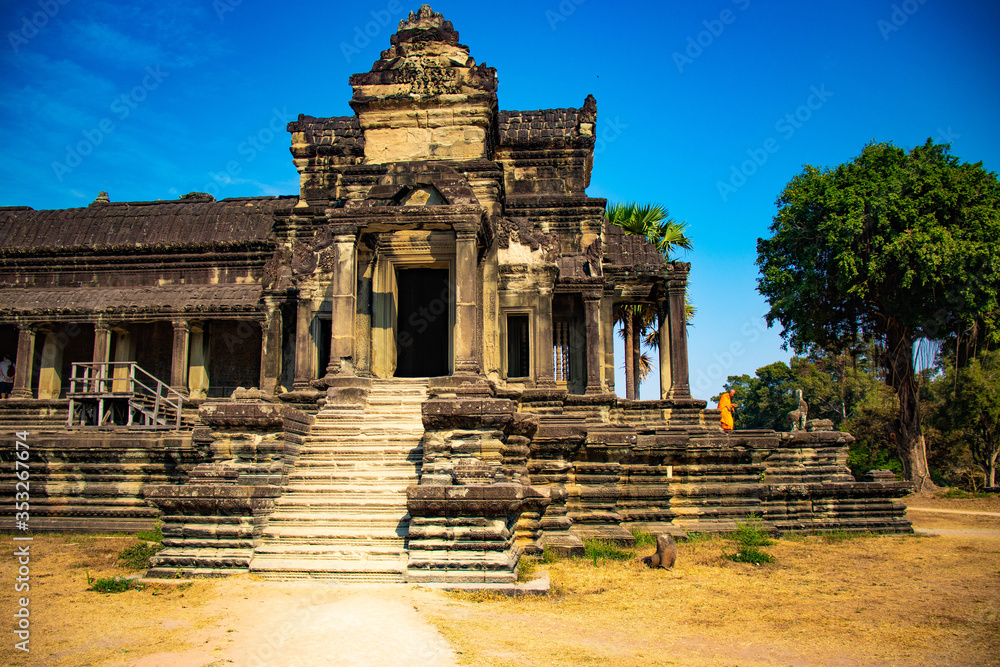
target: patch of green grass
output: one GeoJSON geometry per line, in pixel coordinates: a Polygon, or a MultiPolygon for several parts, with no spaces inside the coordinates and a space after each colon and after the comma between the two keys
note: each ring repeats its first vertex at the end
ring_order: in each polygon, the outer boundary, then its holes
{"type": "Polygon", "coordinates": [[[641,548],[645,547],[656,546],[656,536],[652,533],[646,530],[639,528],[633,528],[631,532],[636,541],[635,542],[635,548],[641,548]]]}
{"type": "Polygon", "coordinates": [[[694,545],[712,541],[716,536],[710,533],[688,533],[685,542],[691,545],[694,545]]]}
{"type": "Polygon", "coordinates": [[[124,567],[137,570],[141,569],[145,569],[149,567],[149,559],[158,552],[162,548],[162,544],[156,543],[151,544],[143,542],[138,542],[121,550],[117,556],[117,562],[124,567]]]}
{"type": "Polygon", "coordinates": [[[591,560],[596,567],[599,559],[622,561],[632,559],[633,555],[630,551],[611,541],[593,538],[583,540],[584,544],[586,557],[591,560]]]}
{"type": "Polygon", "coordinates": [[[120,577],[112,577],[95,579],[91,578],[88,571],[87,576],[88,590],[105,594],[125,592],[132,589],[139,590],[143,590],[144,586],[134,581],[120,577]]]}
{"type": "Polygon", "coordinates": [[[136,537],[139,541],[146,542],[155,542],[162,543],[163,539],[162,528],[163,525],[162,521],[157,520],[152,530],[141,530],[136,533],[136,537]]]}
{"type": "Polygon", "coordinates": [[[555,550],[548,546],[544,547],[540,558],[541,562],[547,564],[556,562],[559,558],[558,554],[555,550]]]}

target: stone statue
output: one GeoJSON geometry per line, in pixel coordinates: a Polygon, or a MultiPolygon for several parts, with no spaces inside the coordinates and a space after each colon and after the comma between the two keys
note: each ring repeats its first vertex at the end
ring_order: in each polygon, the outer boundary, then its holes
{"type": "Polygon", "coordinates": [[[796,389],[795,392],[798,408],[788,413],[788,419],[790,423],[790,432],[806,431],[806,422],[808,418],[808,405],[803,398],[801,389],[796,389]]]}
{"type": "Polygon", "coordinates": [[[664,535],[662,534],[657,536],[657,550],[653,555],[637,559],[644,563],[647,567],[654,568],[671,569],[675,563],[677,555],[677,549],[676,544],[670,535],[664,535]]]}

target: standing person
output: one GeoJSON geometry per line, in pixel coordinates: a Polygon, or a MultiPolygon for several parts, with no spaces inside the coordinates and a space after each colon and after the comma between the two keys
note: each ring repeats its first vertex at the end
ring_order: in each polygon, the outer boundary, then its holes
{"type": "Polygon", "coordinates": [[[0,363],[0,399],[9,399],[12,391],[15,368],[8,354],[4,354],[0,363]]]}
{"type": "Polygon", "coordinates": [[[734,411],[737,406],[732,400],[736,393],[735,389],[729,389],[720,396],[717,407],[721,412],[720,424],[723,431],[731,431],[734,427],[734,411]]]}

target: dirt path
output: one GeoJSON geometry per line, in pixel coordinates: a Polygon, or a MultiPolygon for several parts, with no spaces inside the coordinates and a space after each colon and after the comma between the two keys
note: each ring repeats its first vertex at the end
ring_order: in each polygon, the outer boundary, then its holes
{"type": "Polygon", "coordinates": [[[981,516],[1000,517],[1000,512],[990,512],[974,511],[950,509],[912,506],[908,506],[906,511],[930,512],[965,515],[972,516],[981,516]]]}
{"type": "Polygon", "coordinates": [[[223,596],[203,611],[220,617],[217,627],[201,633],[205,643],[183,652],[160,652],[132,661],[127,660],[116,664],[140,667],[198,667],[229,664],[251,667],[270,665],[292,665],[304,667],[335,665],[366,667],[377,665],[448,667],[458,664],[454,651],[437,630],[422,618],[415,605],[432,593],[387,586],[346,586],[331,584],[244,581],[239,588],[245,595],[236,601],[230,586],[223,596]]]}

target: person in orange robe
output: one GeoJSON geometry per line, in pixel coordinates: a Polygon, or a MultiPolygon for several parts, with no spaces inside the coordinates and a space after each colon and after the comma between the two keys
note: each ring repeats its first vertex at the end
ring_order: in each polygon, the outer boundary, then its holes
{"type": "Polygon", "coordinates": [[[721,417],[720,422],[722,430],[727,431],[733,430],[734,426],[734,420],[733,411],[737,406],[731,401],[736,392],[735,389],[730,389],[721,395],[717,407],[721,412],[721,417]]]}

